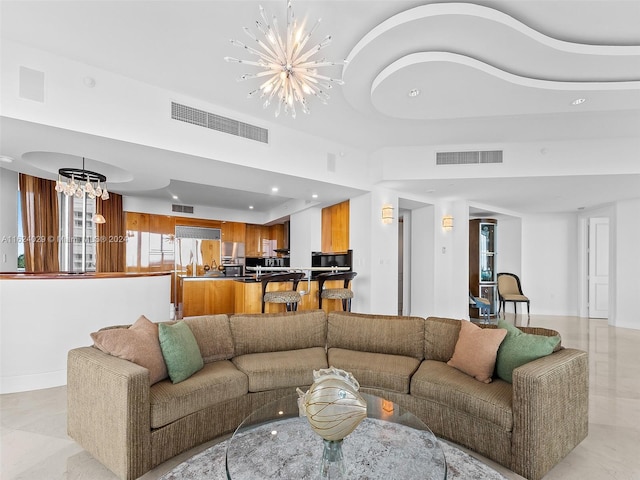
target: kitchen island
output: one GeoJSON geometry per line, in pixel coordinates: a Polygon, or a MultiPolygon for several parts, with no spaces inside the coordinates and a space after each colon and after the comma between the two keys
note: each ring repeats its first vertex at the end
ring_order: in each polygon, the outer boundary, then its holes
{"type": "MultiPolygon", "coordinates": [[[[297,291],[301,294],[302,300],[298,305],[298,310],[313,310],[318,308],[318,282],[311,278],[311,272],[318,271],[337,271],[348,270],[348,267],[303,267],[299,268],[281,267],[248,267],[247,271],[256,271],[255,275],[240,277],[226,277],[222,276],[212,277],[205,276],[191,277],[179,277],[178,300],[178,318],[203,315],[224,313],[228,314],[239,313],[261,313],[261,300],[262,292],[261,275],[267,273],[294,270],[307,272],[307,278],[300,281],[297,291]]],[[[342,310],[341,302],[337,300],[324,300],[323,311],[342,310]]],[[[265,313],[275,313],[284,311],[286,307],[282,304],[266,304],[265,313]]],[[[273,290],[291,288],[286,284],[271,284],[268,289],[273,290]]],[[[342,286],[342,281],[326,282],[326,288],[337,288],[342,286]]]]}

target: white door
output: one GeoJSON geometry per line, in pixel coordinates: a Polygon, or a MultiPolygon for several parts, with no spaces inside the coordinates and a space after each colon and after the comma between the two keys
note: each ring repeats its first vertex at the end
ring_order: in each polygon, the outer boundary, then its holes
{"type": "Polygon", "coordinates": [[[609,305],[609,218],[590,218],[589,225],[589,273],[588,277],[589,291],[589,318],[607,318],[609,305]]]}

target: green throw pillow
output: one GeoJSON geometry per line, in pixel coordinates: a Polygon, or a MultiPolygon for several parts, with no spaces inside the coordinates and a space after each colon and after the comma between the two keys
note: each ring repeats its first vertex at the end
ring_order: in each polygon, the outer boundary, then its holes
{"type": "Polygon", "coordinates": [[[167,368],[170,379],[175,384],[185,380],[204,367],[204,363],[197,342],[189,326],[184,321],[180,321],[174,325],[163,324],[159,324],[159,339],[162,352],[167,368]]]}
{"type": "Polygon", "coordinates": [[[500,346],[497,353],[496,368],[498,377],[507,382],[512,383],[512,373],[514,369],[531,361],[551,354],[560,342],[561,340],[559,336],[549,336],[529,334],[523,332],[519,329],[503,320],[499,320],[498,328],[507,329],[507,334],[500,346]]]}

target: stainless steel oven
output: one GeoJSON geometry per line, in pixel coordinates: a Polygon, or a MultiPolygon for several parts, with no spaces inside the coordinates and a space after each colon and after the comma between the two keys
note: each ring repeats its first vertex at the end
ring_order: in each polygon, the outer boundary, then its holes
{"type": "Polygon", "coordinates": [[[244,267],[243,265],[233,264],[223,264],[225,276],[230,277],[240,277],[244,276],[244,267]]]}

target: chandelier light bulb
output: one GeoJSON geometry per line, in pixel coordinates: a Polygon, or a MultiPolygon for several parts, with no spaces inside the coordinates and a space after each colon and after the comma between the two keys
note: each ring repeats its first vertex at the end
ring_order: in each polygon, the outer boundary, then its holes
{"type": "Polygon", "coordinates": [[[276,102],[275,116],[279,116],[281,110],[295,118],[297,104],[306,114],[310,113],[307,96],[315,96],[325,105],[330,96],[326,93],[335,84],[342,85],[344,81],[318,74],[318,68],[344,65],[345,62],[332,62],[323,60],[312,60],[311,57],[331,43],[331,35],[327,35],[319,44],[305,50],[305,46],[320,23],[320,18],[306,34],[303,23],[299,26],[294,14],[291,0],[287,5],[287,16],[286,29],[282,34],[275,15],[270,21],[264,8],[260,6],[260,14],[262,21],[256,21],[256,27],[263,39],[244,26],[243,30],[252,41],[253,48],[236,40],[231,40],[232,45],[243,49],[249,54],[255,56],[257,60],[244,60],[233,57],[225,57],[225,61],[257,67],[263,70],[253,74],[246,73],[241,75],[238,81],[244,81],[264,77],[269,77],[258,88],[249,92],[248,98],[258,95],[264,100],[263,108],[270,107],[272,100],[276,102]]]}

